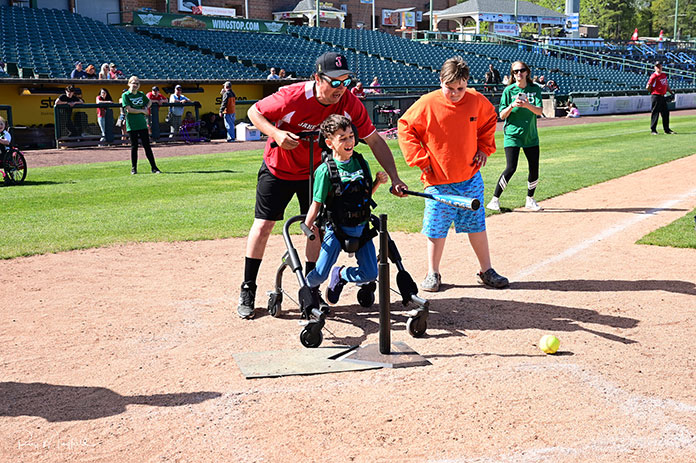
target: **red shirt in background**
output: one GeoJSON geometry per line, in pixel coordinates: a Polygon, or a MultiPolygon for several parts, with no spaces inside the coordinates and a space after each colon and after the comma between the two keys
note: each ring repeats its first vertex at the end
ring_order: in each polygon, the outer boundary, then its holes
{"type": "Polygon", "coordinates": [[[655,72],[649,77],[648,85],[652,87],[651,94],[662,95],[666,95],[668,85],[667,80],[667,73],[661,73],[659,74],[655,72]]]}
{"type": "MultiPolygon", "coordinates": [[[[359,138],[364,139],[376,131],[362,102],[349,91],[345,91],[338,103],[328,106],[322,105],[315,96],[314,81],[307,81],[282,87],[275,93],[255,103],[256,110],[279,129],[296,134],[302,132],[317,130],[320,124],[329,116],[333,114],[346,115],[357,128],[359,138]]],[[[271,147],[272,140],[269,136],[264,153],[264,160],[270,172],[275,176],[284,180],[305,180],[309,178],[309,143],[307,139],[301,139],[298,147],[292,150],[286,150],[279,147],[271,147]]],[[[321,150],[316,143],[314,149],[314,168],[321,164],[321,150]]]]}

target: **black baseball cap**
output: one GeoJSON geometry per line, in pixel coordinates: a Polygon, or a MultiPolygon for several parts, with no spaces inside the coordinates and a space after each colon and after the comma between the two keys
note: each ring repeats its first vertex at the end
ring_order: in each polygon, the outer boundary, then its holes
{"type": "Polygon", "coordinates": [[[662,66],[662,62],[660,61],[656,61],[654,64],[654,66],[662,66]]]}
{"type": "Polygon", "coordinates": [[[159,87],[157,86],[153,86],[152,89],[153,91],[157,90],[155,91],[159,91],[159,87]]]}
{"type": "Polygon", "coordinates": [[[348,67],[348,62],[344,55],[334,52],[327,52],[319,57],[316,61],[315,69],[317,73],[326,75],[333,78],[348,74],[352,74],[348,67]]]}

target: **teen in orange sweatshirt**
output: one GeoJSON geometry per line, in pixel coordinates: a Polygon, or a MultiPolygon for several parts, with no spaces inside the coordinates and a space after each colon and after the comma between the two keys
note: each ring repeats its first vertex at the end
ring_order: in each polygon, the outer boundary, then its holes
{"type": "MultiPolygon", "coordinates": [[[[494,107],[485,97],[472,89],[468,89],[469,68],[461,57],[454,57],[445,62],[440,73],[441,89],[425,95],[410,107],[399,121],[398,137],[401,150],[408,165],[419,167],[422,172],[421,179],[427,193],[440,194],[451,194],[476,198],[483,204],[484,184],[479,170],[486,164],[488,156],[496,150],[494,137],[497,119],[494,107]]],[[[471,244],[480,264],[479,278],[482,283],[497,288],[508,287],[508,279],[501,276],[492,268],[485,225],[485,212],[482,207],[475,211],[466,211],[431,200],[426,200],[422,232],[428,239],[428,257],[429,271],[421,287],[427,291],[438,291],[441,283],[439,267],[448,231],[453,222],[457,233],[467,233],[471,244]]]]}

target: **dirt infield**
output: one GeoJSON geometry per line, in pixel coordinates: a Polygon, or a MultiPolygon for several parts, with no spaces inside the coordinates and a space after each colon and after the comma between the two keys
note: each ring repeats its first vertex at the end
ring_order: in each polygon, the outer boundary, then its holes
{"type": "MultiPolygon", "coordinates": [[[[696,323],[695,311],[696,250],[638,246],[635,241],[649,231],[668,224],[696,206],[696,155],[542,202],[545,212],[532,213],[519,210],[487,219],[495,268],[512,280],[509,290],[488,290],[475,283],[476,262],[465,237],[451,235],[443,261],[444,290],[432,295],[428,335],[420,340],[408,337],[402,312],[394,313],[392,341],[403,341],[430,360],[431,366],[259,380],[244,380],[231,356],[236,352],[300,348],[297,309],[287,301],[283,318],[271,318],[259,310],[255,321],[240,320],[235,312],[246,240],[134,244],[0,261],[1,301],[0,462],[207,462],[228,461],[251,462],[683,462],[696,460],[696,323]],[[551,357],[540,352],[535,344],[547,332],[561,338],[561,353],[551,357]]],[[[348,286],[326,327],[324,345],[347,345],[378,342],[378,309],[361,309],[355,301],[355,288],[348,286]]],[[[424,240],[419,234],[394,234],[408,269],[418,281],[426,272],[424,240]]],[[[265,305],[264,291],[272,288],[274,272],[285,249],[279,236],[272,236],[261,271],[257,305],[265,305]]],[[[287,289],[293,288],[293,278],[286,274],[287,289]]]]}

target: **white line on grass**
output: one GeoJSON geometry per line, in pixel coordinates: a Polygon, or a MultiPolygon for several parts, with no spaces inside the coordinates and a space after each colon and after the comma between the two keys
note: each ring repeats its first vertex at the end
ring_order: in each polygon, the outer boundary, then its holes
{"type": "Polygon", "coordinates": [[[696,188],[674,199],[667,201],[655,208],[648,210],[643,214],[634,216],[623,222],[608,228],[596,235],[545,260],[528,267],[513,277],[514,281],[521,280],[547,266],[558,262],[568,258],[580,252],[585,250],[598,242],[608,238],[658,213],[674,206],[692,196],[696,196],[696,188]]]}

